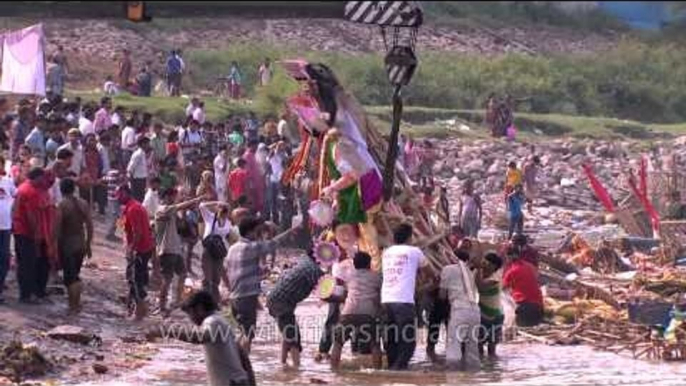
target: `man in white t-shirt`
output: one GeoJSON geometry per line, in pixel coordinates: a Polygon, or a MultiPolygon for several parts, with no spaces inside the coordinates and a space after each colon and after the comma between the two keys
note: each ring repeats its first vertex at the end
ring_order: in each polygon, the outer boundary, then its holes
{"type": "Polygon", "coordinates": [[[382,257],[382,265],[383,279],[381,293],[381,303],[388,317],[386,330],[387,344],[386,348],[389,370],[406,370],[416,348],[415,301],[415,289],[418,270],[428,267],[428,260],[419,248],[409,245],[412,239],[413,227],[408,224],[402,224],[394,230],[394,245],[384,251],[382,257]]]}

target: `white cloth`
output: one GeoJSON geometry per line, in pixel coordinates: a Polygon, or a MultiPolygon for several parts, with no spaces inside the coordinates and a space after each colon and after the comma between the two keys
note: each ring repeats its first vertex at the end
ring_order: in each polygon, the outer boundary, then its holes
{"type": "Polygon", "coordinates": [[[218,313],[214,313],[204,319],[201,325],[201,330],[204,335],[210,338],[204,343],[205,359],[209,384],[211,386],[226,386],[232,382],[243,384],[248,378],[247,374],[243,367],[240,358],[239,350],[232,332],[232,328],[226,320],[218,313]]]}
{"type": "Polygon", "coordinates": [[[146,210],[150,219],[154,219],[160,205],[159,197],[159,193],[156,191],[151,190],[153,189],[148,188],[145,195],[142,205],[146,210]]]}
{"type": "Polygon", "coordinates": [[[419,248],[407,245],[398,245],[387,248],[382,255],[382,265],[383,279],[381,295],[381,303],[407,303],[414,304],[416,279],[419,268],[427,265],[428,261],[423,253],[419,248]]]}
{"type": "Polygon", "coordinates": [[[72,172],[77,176],[81,176],[81,171],[84,165],[83,147],[79,144],[76,148],[72,147],[69,141],[58,148],[58,152],[62,149],[67,149],[73,152],[73,156],[71,165],[69,169],[72,172]]]}
{"type": "Polygon", "coordinates": [[[122,136],[121,141],[121,146],[122,150],[127,150],[131,151],[135,150],[136,146],[137,146],[136,133],[134,128],[130,126],[126,126],[122,131],[121,136],[122,136]]]}
{"type": "Polygon", "coordinates": [[[95,130],[94,125],[92,121],[82,116],[79,120],[79,132],[80,130],[82,136],[84,137],[89,134],[95,134],[95,130]]]}
{"type": "Polygon", "coordinates": [[[4,34],[2,66],[2,77],[0,81],[0,91],[22,94],[39,95],[44,96],[46,92],[46,78],[44,60],[44,37],[42,23],[20,30],[4,34]]]}
{"type": "Polygon", "coordinates": [[[148,166],[147,157],[143,149],[138,148],[132,155],[130,161],[128,165],[127,170],[128,175],[135,179],[148,179],[148,166]]]}
{"type": "Polygon", "coordinates": [[[215,190],[218,196],[218,201],[226,202],[227,198],[226,193],[227,187],[227,183],[228,161],[221,152],[215,158],[213,162],[214,175],[215,181],[215,190]]]}
{"type": "Polygon", "coordinates": [[[14,198],[16,195],[16,187],[13,180],[10,176],[7,175],[0,177],[0,230],[12,230],[12,209],[14,198]]]}

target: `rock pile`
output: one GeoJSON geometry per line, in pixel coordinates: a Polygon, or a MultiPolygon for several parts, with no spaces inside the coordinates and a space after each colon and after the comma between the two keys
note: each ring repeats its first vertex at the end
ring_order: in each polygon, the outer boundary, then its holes
{"type": "Polygon", "coordinates": [[[484,221],[486,226],[497,225],[505,210],[503,191],[507,164],[513,160],[521,167],[528,158],[535,154],[540,157],[543,165],[538,175],[539,191],[533,216],[527,216],[527,228],[559,230],[594,226],[604,222],[603,208],[595,197],[582,170],[582,163],[587,162],[592,165],[598,178],[618,204],[630,194],[625,173],[632,169],[637,172],[640,154],[646,154],[650,160],[648,170],[663,170],[668,153],[673,150],[679,166],[683,167],[680,160],[686,160],[686,141],[655,142],[651,148],[646,148],[645,142],[572,139],[558,139],[532,144],[494,140],[462,141],[455,139],[436,143],[442,153],[434,167],[434,174],[448,189],[453,221],[457,220],[458,202],[464,182],[470,179],[476,182],[475,187],[483,199],[485,214],[484,221]]]}

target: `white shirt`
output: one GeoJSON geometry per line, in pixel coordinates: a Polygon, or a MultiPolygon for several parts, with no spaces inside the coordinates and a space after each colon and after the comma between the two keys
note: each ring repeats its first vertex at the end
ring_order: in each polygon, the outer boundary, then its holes
{"type": "Polygon", "coordinates": [[[478,290],[476,286],[474,274],[464,262],[459,261],[455,264],[446,266],[442,269],[440,285],[441,289],[447,291],[449,301],[453,309],[462,308],[478,308],[479,299],[478,290]]]}
{"type": "Polygon", "coordinates": [[[76,176],[80,176],[82,168],[84,163],[83,148],[80,144],[74,149],[69,141],[58,148],[58,152],[62,149],[68,149],[73,152],[73,157],[71,165],[69,169],[72,172],[76,174],[76,176]]]}
{"type": "Polygon", "coordinates": [[[383,280],[381,294],[381,303],[407,303],[414,304],[416,279],[419,268],[427,265],[428,261],[422,251],[416,247],[405,245],[398,245],[387,248],[382,255],[382,264],[383,280]]]}
{"type": "Polygon", "coordinates": [[[0,177],[0,230],[11,230],[12,226],[12,209],[14,198],[16,195],[16,187],[13,179],[9,176],[5,175],[5,176],[0,177]]]}
{"type": "Polygon", "coordinates": [[[155,215],[157,212],[160,205],[158,192],[148,188],[147,190],[142,204],[148,214],[149,219],[154,219],[155,215]]]}
{"type": "Polygon", "coordinates": [[[93,122],[88,119],[82,116],[79,120],[79,130],[81,133],[83,137],[84,137],[89,134],[95,134],[95,130],[94,127],[93,122]]]}
{"type": "Polygon", "coordinates": [[[203,109],[201,108],[196,108],[193,112],[193,119],[199,122],[201,125],[205,123],[206,117],[206,115],[203,109]]]}
{"type": "Polygon", "coordinates": [[[129,163],[127,169],[128,175],[135,179],[143,179],[148,178],[148,172],[147,157],[143,149],[138,148],[132,155],[129,163]]]}
{"type": "Polygon", "coordinates": [[[199,209],[204,222],[204,232],[203,239],[213,234],[221,236],[225,243],[228,249],[226,238],[231,232],[233,227],[229,220],[224,220],[222,223],[222,220],[218,218],[213,230],[212,228],[215,218],[218,215],[214,212],[210,211],[207,207],[206,203],[199,204],[199,209]]]}
{"type": "Polygon", "coordinates": [[[280,183],[283,173],[283,157],[278,153],[277,153],[270,157],[268,161],[271,169],[270,182],[276,183],[280,183]]]}
{"type": "Polygon", "coordinates": [[[126,126],[122,131],[121,136],[122,136],[121,141],[121,146],[122,150],[127,150],[131,151],[135,150],[137,144],[136,137],[136,133],[134,128],[130,126],[126,126]]]}

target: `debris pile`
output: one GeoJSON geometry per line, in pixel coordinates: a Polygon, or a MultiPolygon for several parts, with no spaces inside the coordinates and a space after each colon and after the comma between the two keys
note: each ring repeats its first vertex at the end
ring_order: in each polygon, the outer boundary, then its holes
{"type": "Polygon", "coordinates": [[[36,377],[45,375],[52,367],[52,363],[40,352],[37,346],[33,345],[25,345],[21,342],[17,340],[13,340],[0,349],[0,377],[4,377],[18,384],[28,377],[36,377]]]}

